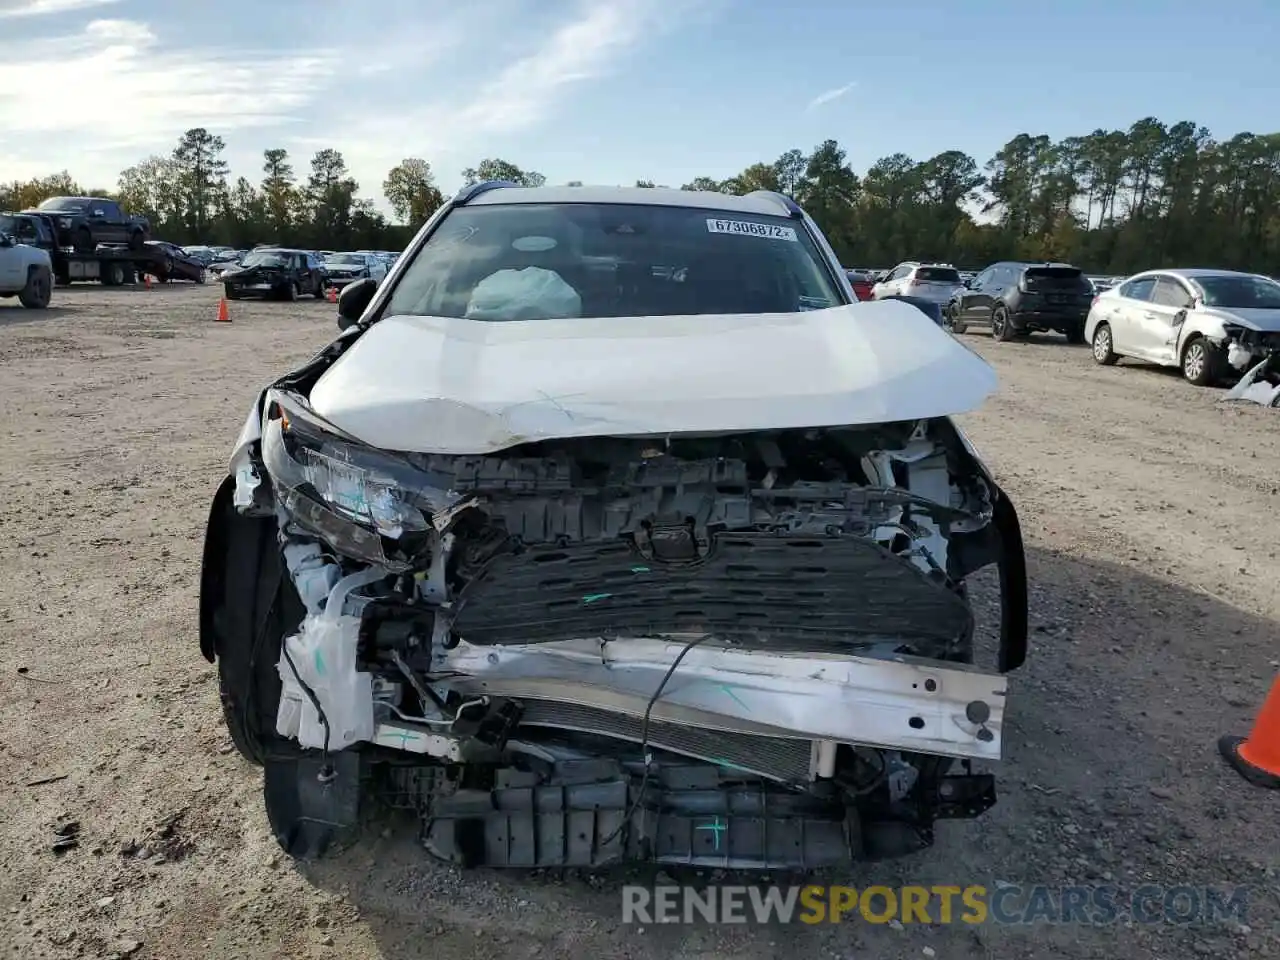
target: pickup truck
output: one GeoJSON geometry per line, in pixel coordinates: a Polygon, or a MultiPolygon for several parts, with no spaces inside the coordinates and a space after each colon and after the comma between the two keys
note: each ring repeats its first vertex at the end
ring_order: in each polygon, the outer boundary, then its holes
{"type": "Polygon", "coordinates": [[[40,203],[36,209],[25,213],[41,213],[49,216],[57,232],[57,246],[70,247],[81,253],[93,252],[99,244],[114,244],[127,245],[131,250],[141,251],[150,233],[150,225],[146,217],[128,215],[115,200],[96,197],[51,197],[40,203]]]}
{"type": "Polygon", "coordinates": [[[52,262],[48,252],[40,248],[19,243],[9,234],[0,232],[0,298],[17,297],[22,306],[31,309],[43,309],[48,306],[52,295],[53,279],[52,262]]]}

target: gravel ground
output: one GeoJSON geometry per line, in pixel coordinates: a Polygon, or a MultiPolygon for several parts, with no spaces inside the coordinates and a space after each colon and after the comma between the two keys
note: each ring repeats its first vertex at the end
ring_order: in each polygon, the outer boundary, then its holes
{"type": "Polygon", "coordinates": [[[173,286],[147,290],[61,289],[45,314],[0,304],[0,570],[0,949],[0,955],[23,957],[244,958],[510,958],[562,956],[696,958],[835,957],[1168,958],[1280,955],[1278,794],[1245,785],[1215,754],[1221,732],[1245,733],[1277,670],[1280,473],[1277,410],[1217,404],[1219,394],[1135,363],[1104,369],[1056,337],[1003,345],[973,334],[963,339],[997,366],[1001,394],[963,423],[1019,506],[1030,556],[1034,637],[1030,664],[1012,678],[1000,803],[980,821],[944,824],[932,851],[835,879],[861,887],[871,883],[1197,885],[1251,887],[1247,924],[981,925],[622,926],[617,884],[627,877],[653,882],[645,871],[596,876],[459,872],[434,865],[416,852],[409,824],[377,821],[362,842],[333,860],[305,869],[282,857],[265,827],[259,773],[232,753],[218,714],[215,673],[198,655],[195,617],[200,549],[207,506],[254,391],[323,344],[336,330],[332,305],[233,303],[231,325],[214,324],[217,289],[173,286]],[[79,846],[59,853],[52,847],[76,823],[79,846]]]}

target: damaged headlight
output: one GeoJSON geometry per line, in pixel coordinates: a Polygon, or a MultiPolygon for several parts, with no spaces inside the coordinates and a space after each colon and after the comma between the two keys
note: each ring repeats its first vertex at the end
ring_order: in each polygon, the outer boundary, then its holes
{"type": "Polygon", "coordinates": [[[325,422],[294,397],[275,390],[268,394],[262,434],[262,458],[280,503],[294,521],[322,538],[346,555],[384,564],[391,559],[382,540],[405,541],[402,549],[390,551],[408,556],[415,552],[411,541],[432,529],[431,515],[447,509],[457,498],[448,493],[446,477],[441,487],[434,484],[431,476],[400,457],[369,447],[325,422]]]}

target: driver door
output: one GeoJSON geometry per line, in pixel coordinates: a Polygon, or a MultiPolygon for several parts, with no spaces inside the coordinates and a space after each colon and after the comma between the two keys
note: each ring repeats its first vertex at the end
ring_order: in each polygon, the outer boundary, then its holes
{"type": "Polygon", "coordinates": [[[986,269],[970,280],[966,286],[962,287],[958,295],[958,307],[957,314],[960,320],[967,322],[978,320],[988,320],[989,312],[985,305],[983,290],[990,283],[997,267],[993,266],[986,269]]]}
{"type": "Polygon", "coordinates": [[[1145,358],[1142,324],[1150,306],[1150,299],[1155,286],[1155,277],[1147,276],[1127,281],[1118,288],[1118,296],[1100,298],[1099,304],[1106,304],[1101,318],[1111,326],[1113,351],[1126,356],[1145,358]]]}
{"type": "Polygon", "coordinates": [[[120,227],[112,222],[113,218],[110,216],[109,205],[102,201],[94,201],[90,206],[87,212],[87,218],[90,229],[95,240],[100,243],[118,243],[124,241],[120,227]]]}
{"type": "Polygon", "coordinates": [[[1144,355],[1156,362],[1166,365],[1176,365],[1178,358],[1178,345],[1179,335],[1186,312],[1193,304],[1192,292],[1173,276],[1162,275],[1157,278],[1146,310],[1142,312],[1139,326],[1144,355]]]}

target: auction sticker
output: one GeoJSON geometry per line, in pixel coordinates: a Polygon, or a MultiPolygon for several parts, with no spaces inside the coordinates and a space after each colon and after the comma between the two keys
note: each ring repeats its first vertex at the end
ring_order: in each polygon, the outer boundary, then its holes
{"type": "Polygon", "coordinates": [[[739,235],[794,242],[799,242],[795,228],[753,222],[707,218],[707,227],[709,232],[714,233],[739,235]]]}

